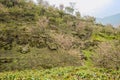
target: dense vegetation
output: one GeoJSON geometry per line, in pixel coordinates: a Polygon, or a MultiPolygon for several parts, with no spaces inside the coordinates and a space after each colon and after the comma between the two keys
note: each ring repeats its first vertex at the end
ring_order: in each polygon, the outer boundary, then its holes
{"type": "Polygon", "coordinates": [[[55,68],[48,70],[50,69],[43,70],[37,71],[39,70],[28,70],[13,72],[7,72],[0,74],[0,79],[3,80],[24,80],[22,79],[29,80],[119,80],[120,78],[120,71],[115,71],[103,69],[97,69],[95,68],[89,69],[85,67],[67,67],[63,68],[63,67],[61,68],[55,68]]]}
{"type": "MultiPolygon", "coordinates": [[[[42,2],[38,4],[34,4],[32,1],[18,0],[0,0],[0,71],[12,71],[16,70],[35,69],[49,69],[55,67],[61,67],[74,66],[74,68],[77,66],[87,66],[88,68],[93,68],[96,67],[98,71],[94,71],[91,69],[90,73],[86,73],[87,69],[83,70],[83,72],[81,72],[82,68],[78,69],[79,75],[84,77],[84,76],[88,75],[87,79],[91,78],[92,79],[96,79],[95,75],[94,77],[94,72],[96,72],[98,76],[97,80],[98,79],[105,79],[100,77],[102,77],[104,72],[99,71],[99,68],[103,68],[106,70],[111,70],[110,73],[105,72],[105,75],[110,75],[112,75],[112,71],[113,71],[113,76],[117,76],[117,80],[120,76],[115,74],[119,74],[120,64],[120,27],[115,28],[110,25],[106,25],[98,24],[95,22],[95,18],[89,16],[81,17],[78,11],[77,14],[73,15],[69,12],[62,9],[59,9],[52,6],[45,6],[42,2]],[[118,72],[116,71],[114,70],[118,70],[118,72]]],[[[20,75],[22,76],[22,73],[28,73],[25,75],[23,75],[23,78],[27,76],[31,75],[35,71],[32,71],[29,75],[28,71],[25,71],[21,72],[17,72],[13,74],[13,72],[10,72],[0,73],[0,79],[3,79],[14,80],[16,78],[21,78],[20,75]],[[15,78],[13,79],[7,79],[10,78],[15,78]]],[[[42,71],[43,73],[38,72],[40,71],[35,72],[36,74],[39,73],[41,74],[32,76],[36,78],[35,76],[39,77],[45,77],[40,75],[48,74],[48,76],[52,76],[54,77],[51,77],[56,79],[58,77],[59,68],[56,69],[53,69],[53,74],[51,69],[48,73],[45,73],[47,70],[46,71],[42,71]],[[54,71],[58,71],[56,74],[54,75],[54,71]]],[[[74,73],[74,71],[69,73],[69,68],[62,68],[64,69],[59,71],[63,74],[58,78],[63,79],[64,75],[67,75],[67,78],[76,79],[74,75],[71,74],[77,74],[77,72],[74,73]],[[68,71],[68,73],[65,72],[68,71]]],[[[109,80],[109,76],[104,76],[104,78],[109,80]]],[[[110,77],[111,80],[114,78],[111,76],[110,77]]],[[[71,68],[70,68],[71,71],[73,69],[71,68]]],[[[69,7],[66,8],[69,9],[69,7]]]]}

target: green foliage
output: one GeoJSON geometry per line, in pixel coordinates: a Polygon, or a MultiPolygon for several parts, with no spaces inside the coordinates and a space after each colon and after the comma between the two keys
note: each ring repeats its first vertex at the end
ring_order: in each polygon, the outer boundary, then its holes
{"type": "Polygon", "coordinates": [[[73,14],[74,10],[74,9],[70,7],[67,7],[65,8],[66,12],[67,12],[71,14],[73,14]]]}
{"type": "Polygon", "coordinates": [[[88,79],[93,80],[91,79],[96,80],[111,80],[116,79],[114,80],[119,80],[120,76],[119,73],[120,75],[120,71],[107,70],[105,69],[100,68],[96,69],[97,68],[89,69],[86,67],[66,67],[64,68],[58,68],[43,70],[29,70],[12,72],[8,72],[0,73],[0,79],[3,80],[12,80],[19,79],[34,80],[90,80],[88,79]]]}
{"type": "Polygon", "coordinates": [[[81,15],[79,11],[77,12],[75,12],[77,18],[80,19],[81,17],[81,15]]]}
{"type": "Polygon", "coordinates": [[[5,7],[10,8],[17,6],[20,7],[24,7],[26,3],[26,1],[24,0],[0,0],[0,3],[4,5],[5,7]]]}

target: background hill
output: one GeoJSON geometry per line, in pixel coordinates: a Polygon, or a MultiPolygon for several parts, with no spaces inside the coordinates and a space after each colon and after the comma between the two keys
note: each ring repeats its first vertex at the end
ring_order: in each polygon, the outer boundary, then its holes
{"type": "Polygon", "coordinates": [[[119,26],[120,24],[120,14],[115,14],[117,15],[114,15],[102,18],[97,18],[96,21],[101,23],[104,24],[112,24],[114,26],[119,26]]]}

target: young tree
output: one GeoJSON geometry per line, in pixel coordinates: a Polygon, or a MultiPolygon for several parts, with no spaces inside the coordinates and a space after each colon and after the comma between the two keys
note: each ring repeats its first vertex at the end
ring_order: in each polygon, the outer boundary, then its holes
{"type": "Polygon", "coordinates": [[[72,2],[68,3],[70,4],[70,6],[65,8],[65,9],[68,13],[73,14],[74,10],[74,7],[76,3],[72,2]]]}
{"type": "Polygon", "coordinates": [[[62,4],[59,5],[60,10],[63,10],[64,9],[64,5],[62,4]]]}
{"type": "Polygon", "coordinates": [[[40,6],[41,5],[45,7],[48,7],[49,5],[50,4],[46,1],[42,0],[37,0],[37,2],[40,6]]]}
{"type": "Polygon", "coordinates": [[[70,2],[69,5],[70,3],[70,7],[74,9],[76,3],[74,2],[70,2]]]}
{"type": "Polygon", "coordinates": [[[75,13],[76,17],[80,19],[81,17],[81,15],[79,11],[78,11],[76,12],[75,13]]]}
{"type": "Polygon", "coordinates": [[[69,7],[65,7],[65,11],[71,14],[73,14],[74,10],[73,8],[69,7]]]}
{"type": "Polygon", "coordinates": [[[38,4],[43,4],[43,0],[37,0],[38,4]]]}
{"type": "Polygon", "coordinates": [[[84,19],[90,22],[94,22],[93,23],[97,20],[93,17],[89,16],[84,16],[84,19]]]}

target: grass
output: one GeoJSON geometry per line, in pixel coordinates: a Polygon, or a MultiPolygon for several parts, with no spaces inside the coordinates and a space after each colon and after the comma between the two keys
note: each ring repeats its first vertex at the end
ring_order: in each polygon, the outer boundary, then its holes
{"type": "Polygon", "coordinates": [[[59,67],[61,68],[57,68],[42,70],[30,70],[18,71],[6,72],[0,73],[0,80],[119,80],[120,78],[120,71],[110,70],[108,70],[100,68],[95,68],[79,67],[65,67],[63,68],[59,67]]]}
{"type": "Polygon", "coordinates": [[[30,48],[31,51],[27,53],[24,54],[16,51],[16,48],[12,49],[14,50],[7,51],[3,50],[4,51],[0,51],[1,53],[0,61],[1,61],[0,67],[0,71],[7,71],[18,70],[33,69],[37,69],[35,68],[40,69],[47,69],[55,67],[66,66],[80,66],[81,64],[81,60],[77,57],[69,54],[65,51],[61,49],[56,50],[54,51],[55,50],[50,50],[47,48],[39,48],[41,49],[36,48],[32,47],[34,48],[30,48]]]}
{"type": "Polygon", "coordinates": [[[84,56],[88,59],[86,60],[85,61],[85,66],[90,67],[94,66],[93,65],[91,58],[93,53],[94,52],[92,52],[88,50],[83,50],[84,56]]]}
{"type": "Polygon", "coordinates": [[[107,41],[117,39],[115,40],[119,39],[119,36],[113,35],[108,35],[104,33],[99,33],[97,34],[93,34],[92,37],[93,40],[102,41],[107,41]]]}

